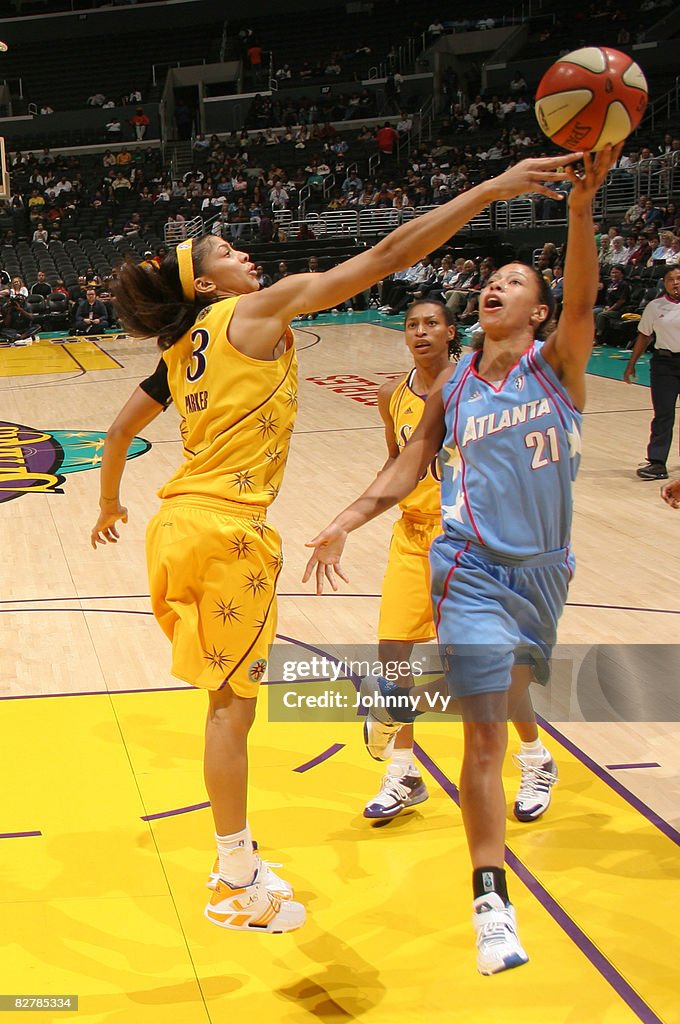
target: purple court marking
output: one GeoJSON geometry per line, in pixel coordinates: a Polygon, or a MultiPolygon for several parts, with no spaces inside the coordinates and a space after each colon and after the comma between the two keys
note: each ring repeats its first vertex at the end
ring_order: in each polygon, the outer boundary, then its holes
{"type": "Polygon", "coordinates": [[[53,698],[95,696],[116,696],[124,694],[130,694],[164,692],[195,690],[189,683],[184,685],[161,687],[114,690],[103,689],[95,691],[47,693],[41,694],[21,694],[0,696],[0,700],[23,700],[53,698]]]}
{"type": "MultiPolygon", "coordinates": [[[[12,614],[29,612],[52,613],[68,613],[75,612],[83,614],[97,613],[108,614],[135,615],[152,616],[154,612],[145,610],[135,610],[91,608],[72,608],[68,607],[52,608],[47,607],[39,608],[31,607],[33,608],[0,608],[0,613],[12,614]]],[[[81,600],[76,597],[75,600],[81,600]]]]}
{"type": "Polygon", "coordinates": [[[42,832],[38,831],[25,831],[27,832],[4,833],[0,833],[0,839],[7,839],[18,838],[31,837],[42,836],[42,832]]]}
{"type": "Polygon", "coordinates": [[[150,821],[175,816],[210,807],[210,802],[206,801],[197,804],[143,816],[141,816],[141,820],[146,821],[150,821]]]}
{"type": "MultiPolygon", "coordinates": [[[[282,640],[303,648],[324,658],[334,664],[339,664],[339,660],[321,649],[296,639],[277,633],[276,639],[282,640]]],[[[358,688],[361,681],[359,677],[351,672],[347,678],[358,688]]]]}
{"type": "Polygon", "coordinates": [[[313,759],[293,769],[294,772],[301,773],[306,771],[318,765],[331,757],[345,747],[345,744],[335,743],[313,759]]]}
{"type": "Polygon", "coordinates": [[[9,604],[15,605],[20,604],[26,604],[36,602],[50,603],[76,600],[81,601],[106,600],[149,599],[149,594],[131,594],[129,595],[105,595],[85,596],[81,597],[72,595],[67,597],[51,598],[40,598],[9,600],[0,600],[0,605],[9,604]]]}
{"type": "MultiPolygon", "coordinates": [[[[660,1019],[607,958],[588,937],[514,853],[505,846],[505,861],[532,894],[614,990],[644,1024],[664,1024],[660,1019]]],[[[459,790],[416,742],[414,749],[418,758],[449,797],[459,806],[459,790]]]]}
{"type": "Polygon", "coordinates": [[[662,767],[658,762],[650,762],[648,763],[631,763],[613,764],[605,765],[604,767],[609,770],[613,770],[655,768],[662,767]]]}
{"type": "Polygon", "coordinates": [[[632,806],[637,811],[674,843],[680,846],[680,833],[659,815],[628,790],[617,780],[608,774],[605,770],[556,728],[537,714],[536,718],[541,727],[599,778],[632,806]]]}

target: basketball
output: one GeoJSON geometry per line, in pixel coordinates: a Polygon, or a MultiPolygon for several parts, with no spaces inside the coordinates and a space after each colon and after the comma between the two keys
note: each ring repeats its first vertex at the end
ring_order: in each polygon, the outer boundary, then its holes
{"type": "Polygon", "coordinates": [[[564,55],[549,68],[541,80],[536,93],[535,113],[542,132],[560,147],[573,151],[584,150],[597,151],[609,144],[615,145],[623,140],[637,127],[647,106],[648,94],[647,82],[641,69],[628,55],[608,47],[586,47],[564,55]]]}

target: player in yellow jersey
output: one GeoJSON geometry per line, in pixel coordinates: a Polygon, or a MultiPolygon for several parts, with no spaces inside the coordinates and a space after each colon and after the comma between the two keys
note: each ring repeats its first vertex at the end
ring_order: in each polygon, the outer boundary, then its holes
{"type": "MultiPolygon", "coordinates": [[[[205,743],[204,775],[215,823],[218,859],[216,888],[204,912],[211,922],[225,928],[273,932],[294,930],[305,921],[304,907],[290,898],[291,890],[256,856],[247,823],[247,739],[276,621],[275,587],[281,564],[279,537],[266,520],[266,509],[276,497],[284,469],[297,398],[296,369],[290,320],[299,315],[334,307],[441,246],[489,202],[531,192],[555,195],[544,182],[567,177],[560,167],[576,157],[529,159],[399,228],[371,248],[324,273],[292,275],[261,291],[253,262],[225,241],[211,235],[180,243],[154,271],[129,263],[122,268],[114,291],[118,316],[131,337],[157,337],[164,358],[158,374],[167,373],[167,390],[182,417],[185,462],[160,493],[163,505],[148,527],[147,550],[152,605],[157,619],[173,644],[173,672],[181,679],[207,690],[209,701],[205,743]]],[[[93,546],[119,540],[117,523],[128,518],[118,492],[130,440],[162,411],[166,396],[157,389],[155,398],[147,388],[137,388],[108,433],[102,460],[100,513],[91,535],[93,546]]]]}
{"type": "MultiPolygon", "coordinates": [[[[380,663],[403,667],[409,665],[414,644],[432,641],[436,635],[432,609],[429,552],[433,540],[442,532],[439,466],[436,459],[413,491],[399,505],[403,515],[394,523],[387,566],[382,589],[378,630],[380,663]]],[[[422,300],[413,303],[406,311],[404,325],[405,342],[415,364],[404,378],[383,385],[378,394],[378,407],[384,423],[388,457],[382,469],[386,469],[398,456],[421,419],[429,392],[438,376],[461,351],[456,335],[455,321],[449,307],[439,302],[422,300]]],[[[375,823],[384,822],[429,799],[414,753],[414,725],[391,726],[374,724],[392,734],[389,748],[392,752],[379,792],[364,806],[364,816],[375,823]]],[[[556,764],[540,739],[528,691],[521,707],[522,720],[514,723],[522,744],[515,759],[523,774],[514,806],[515,817],[522,821],[535,821],[550,805],[551,789],[557,780],[556,764]]],[[[404,688],[413,685],[412,673],[402,672],[398,681],[404,688]]]]}

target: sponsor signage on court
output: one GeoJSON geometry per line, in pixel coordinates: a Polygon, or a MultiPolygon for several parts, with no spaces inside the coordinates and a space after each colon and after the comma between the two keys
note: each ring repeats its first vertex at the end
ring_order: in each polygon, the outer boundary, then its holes
{"type": "MultiPolygon", "coordinates": [[[[50,432],[24,425],[0,420],[0,503],[31,493],[62,493],[62,486],[67,474],[100,467],[105,437],[105,432],[75,430],[50,432]]],[[[131,444],[127,457],[132,460],[150,449],[150,443],[137,436],[131,444]]]]}

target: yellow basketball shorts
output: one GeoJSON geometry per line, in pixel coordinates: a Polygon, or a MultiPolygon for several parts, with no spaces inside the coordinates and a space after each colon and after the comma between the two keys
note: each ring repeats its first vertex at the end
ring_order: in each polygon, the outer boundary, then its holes
{"type": "Polygon", "coordinates": [[[228,683],[240,697],[255,697],[266,667],[276,628],[276,583],[283,563],[280,538],[276,530],[265,522],[265,508],[194,495],[166,499],[147,527],[146,543],[151,602],[155,617],[172,644],[172,675],[197,687],[215,691],[228,683]]]}
{"type": "Polygon", "coordinates": [[[406,512],[394,524],[386,571],[383,582],[378,629],[378,640],[395,640],[413,642],[423,642],[433,639],[436,635],[432,611],[429,554],[431,543],[442,532],[439,516],[406,512]]]}

